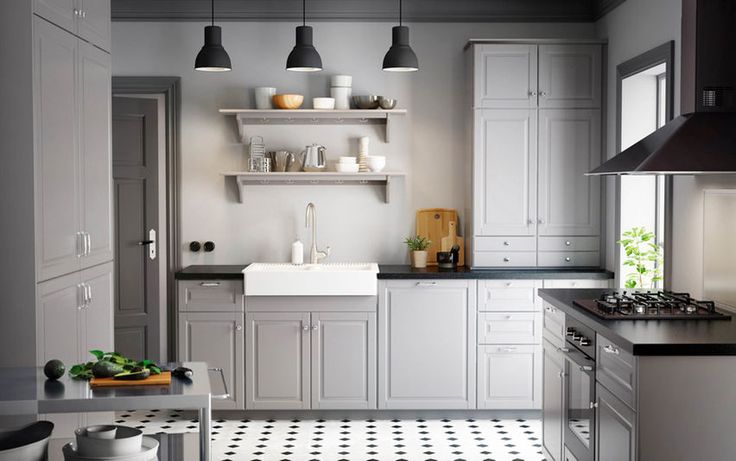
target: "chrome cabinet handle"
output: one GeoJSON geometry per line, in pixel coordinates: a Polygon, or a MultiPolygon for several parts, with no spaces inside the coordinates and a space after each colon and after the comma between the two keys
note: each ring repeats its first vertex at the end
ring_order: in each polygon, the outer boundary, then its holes
{"type": "Polygon", "coordinates": [[[87,232],[84,233],[85,239],[85,244],[86,248],[85,255],[87,255],[91,253],[91,235],[87,232]]]}
{"type": "Polygon", "coordinates": [[[571,262],[571,258],[569,257],[565,257],[565,262],[571,262]]]}
{"type": "Polygon", "coordinates": [[[508,257],[504,257],[503,260],[505,262],[509,262],[512,260],[508,257]]]}
{"type": "Polygon", "coordinates": [[[604,351],[607,353],[613,354],[615,355],[619,355],[620,353],[619,349],[611,345],[607,345],[604,347],[604,351]]]}
{"type": "Polygon", "coordinates": [[[242,325],[238,324],[238,326],[237,324],[235,328],[236,330],[237,331],[241,331],[242,329],[242,325]]]}
{"type": "Polygon", "coordinates": [[[437,285],[437,282],[435,281],[431,281],[433,282],[416,282],[416,286],[419,287],[433,287],[437,285]]]}
{"type": "Polygon", "coordinates": [[[508,320],[512,320],[513,318],[513,316],[511,315],[507,315],[506,318],[508,320]]]}
{"type": "Polygon", "coordinates": [[[73,8],[73,12],[75,16],[80,16],[80,10],[79,10],[75,8],[74,10],[73,8]]]}
{"type": "Polygon", "coordinates": [[[503,244],[505,246],[510,246],[510,245],[509,241],[504,241],[503,244]]]}
{"type": "Polygon", "coordinates": [[[313,331],[317,331],[319,329],[319,325],[317,324],[313,324],[311,328],[313,331]]]}
{"type": "Polygon", "coordinates": [[[547,92],[545,91],[540,91],[539,95],[542,97],[546,97],[547,96],[547,92]]]}
{"type": "Polygon", "coordinates": [[[565,241],[565,245],[567,246],[571,246],[571,242],[569,241],[565,241]]]}
{"type": "Polygon", "coordinates": [[[517,348],[515,347],[500,347],[499,346],[498,351],[503,352],[512,352],[516,351],[517,348]]]}
{"type": "Polygon", "coordinates": [[[566,375],[567,374],[563,371],[560,371],[558,374],[560,378],[564,378],[566,375]]]}
{"type": "Polygon", "coordinates": [[[309,331],[310,327],[308,324],[303,324],[302,326],[302,330],[305,332],[309,331]]]}
{"type": "Polygon", "coordinates": [[[589,404],[589,408],[592,409],[598,408],[599,404],[596,402],[590,402],[589,404]]]}
{"type": "Polygon", "coordinates": [[[528,95],[534,97],[532,96],[537,96],[537,92],[533,90],[529,90],[528,95]]]}
{"type": "Polygon", "coordinates": [[[201,281],[200,286],[205,287],[216,287],[220,286],[220,282],[202,282],[201,281]]]}
{"type": "Polygon", "coordinates": [[[83,256],[84,254],[84,241],[82,237],[83,233],[81,232],[76,232],[76,256],[79,258],[83,256]]]}
{"type": "Polygon", "coordinates": [[[557,351],[559,352],[566,353],[570,352],[570,349],[566,347],[557,347],[557,351]]]}
{"type": "Polygon", "coordinates": [[[85,293],[83,288],[83,284],[79,283],[81,284],[77,284],[77,309],[82,311],[85,298],[85,293]]]}
{"type": "Polygon", "coordinates": [[[584,365],[582,366],[580,366],[579,369],[581,371],[592,371],[593,369],[593,367],[592,366],[584,365]]]}
{"type": "Polygon", "coordinates": [[[82,10],[81,12],[81,16],[82,18],[86,18],[86,11],[82,10]]]}
{"type": "Polygon", "coordinates": [[[556,308],[555,308],[548,306],[546,307],[545,308],[545,309],[547,312],[554,313],[556,312],[556,308]]]}

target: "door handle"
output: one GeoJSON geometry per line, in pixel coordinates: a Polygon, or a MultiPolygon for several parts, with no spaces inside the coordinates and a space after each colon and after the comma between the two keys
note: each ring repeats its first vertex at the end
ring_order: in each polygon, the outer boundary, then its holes
{"type": "Polygon", "coordinates": [[[84,283],[86,295],[86,300],[85,309],[88,308],[92,301],[92,289],[90,285],[86,283],[84,283]]]}
{"type": "Polygon", "coordinates": [[[147,245],[154,243],[154,241],[152,240],[143,240],[138,242],[138,245],[142,246],[147,245]]]}
{"type": "Polygon", "coordinates": [[[613,354],[615,355],[619,355],[619,349],[611,345],[607,345],[604,347],[604,351],[607,353],[613,354]]]}
{"type": "Polygon", "coordinates": [[[83,234],[82,232],[76,232],[76,256],[79,258],[84,255],[84,239],[82,238],[83,234]]]}
{"type": "Polygon", "coordinates": [[[137,245],[143,246],[147,246],[148,256],[150,260],[155,260],[157,255],[156,233],[155,229],[150,229],[148,232],[148,239],[146,240],[139,241],[137,245]]]}
{"type": "Polygon", "coordinates": [[[91,235],[87,232],[84,233],[85,239],[85,243],[86,249],[85,254],[87,255],[91,253],[91,235]]]}
{"type": "Polygon", "coordinates": [[[82,311],[85,300],[86,292],[84,291],[83,284],[79,283],[81,284],[77,284],[77,309],[82,311]]]}

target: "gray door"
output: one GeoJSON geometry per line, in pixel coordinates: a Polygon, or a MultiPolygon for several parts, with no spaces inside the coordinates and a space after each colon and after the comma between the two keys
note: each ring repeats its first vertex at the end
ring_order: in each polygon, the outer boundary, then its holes
{"type": "Polygon", "coordinates": [[[596,394],[598,406],[596,413],[596,440],[595,444],[597,452],[596,460],[604,461],[634,461],[636,457],[636,428],[635,424],[636,416],[633,410],[626,405],[600,384],[596,385],[596,394]]]}
{"type": "Polygon", "coordinates": [[[151,250],[160,246],[160,242],[150,243],[150,231],[158,232],[158,132],[157,101],[152,99],[125,98],[113,97],[113,154],[115,254],[116,293],[115,298],[115,349],[126,356],[137,358],[159,358],[159,267],[158,256],[152,257],[151,250]]]}

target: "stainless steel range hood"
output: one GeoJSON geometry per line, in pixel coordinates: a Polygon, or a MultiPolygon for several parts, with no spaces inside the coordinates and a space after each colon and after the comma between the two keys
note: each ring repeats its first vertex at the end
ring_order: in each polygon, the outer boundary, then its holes
{"type": "Polygon", "coordinates": [[[658,174],[681,175],[712,174],[736,174],[736,0],[683,0],[682,25],[682,111],[686,115],[681,115],[588,173],[588,175],[658,174]]]}

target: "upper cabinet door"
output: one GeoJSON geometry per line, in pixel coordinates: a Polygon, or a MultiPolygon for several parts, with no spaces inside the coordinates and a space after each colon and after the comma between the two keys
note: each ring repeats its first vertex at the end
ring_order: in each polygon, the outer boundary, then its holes
{"type": "Polygon", "coordinates": [[[600,224],[599,214],[600,204],[600,182],[597,177],[585,176],[585,173],[597,166],[600,161],[600,110],[539,110],[539,182],[538,207],[539,217],[538,232],[540,236],[569,235],[598,235],[600,224]]]}
{"type": "Polygon", "coordinates": [[[34,12],[38,15],[66,30],[73,33],[76,33],[76,22],[78,9],[76,9],[76,0],[34,0],[34,12]]]}
{"type": "Polygon", "coordinates": [[[78,8],[80,15],[78,19],[78,32],[79,36],[93,44],[109,52],[110,51],[111,19],[111,13],[110,0],[77,0],[78,8]]]}
{"type": "Polygon", "coordinates": [[[536,231],[536,218],[533,214],[536,209],[537,121],[536,110],[507,109],[475,110],[474,145],[474,228],[475,236],[534,236],[536,231]]]}
{"type": "Polygon", "coordinates": [[[539,45],[539,108],[601,108],[601,45],[539,45]]]}
{"type": "Polygon", "coordinates": [[[537,45],[475,45],[474,70],[474,91],[475,97],[474,104],[475,108],[532,108],[537,106],[537,45]]]}
{"type": "Polygon", "coordinates": [[[38,282],[78,270],[80,266],[81,240],[78,234],[80,217],[78,188],[80,172],[77,143],[77,99],[76,68],[78,48],[76,37],[37,17],[34,20],[34,48],[33,52],[34,68],[34,129],[37,134],[35,143],[36,239],[37,271],[38,282]]]}
{"type": "Polygon", "coordinates": [[[87,234],[88,253],[81,259],[83,267],[89,267],[113,260],[112,204],[111,116],[111,68],[110,55],[83,41],[79,41],[79,63],[78,67],[79,81],[79,141],[81,176],[80,188],[81,230],[87,234]]]}

